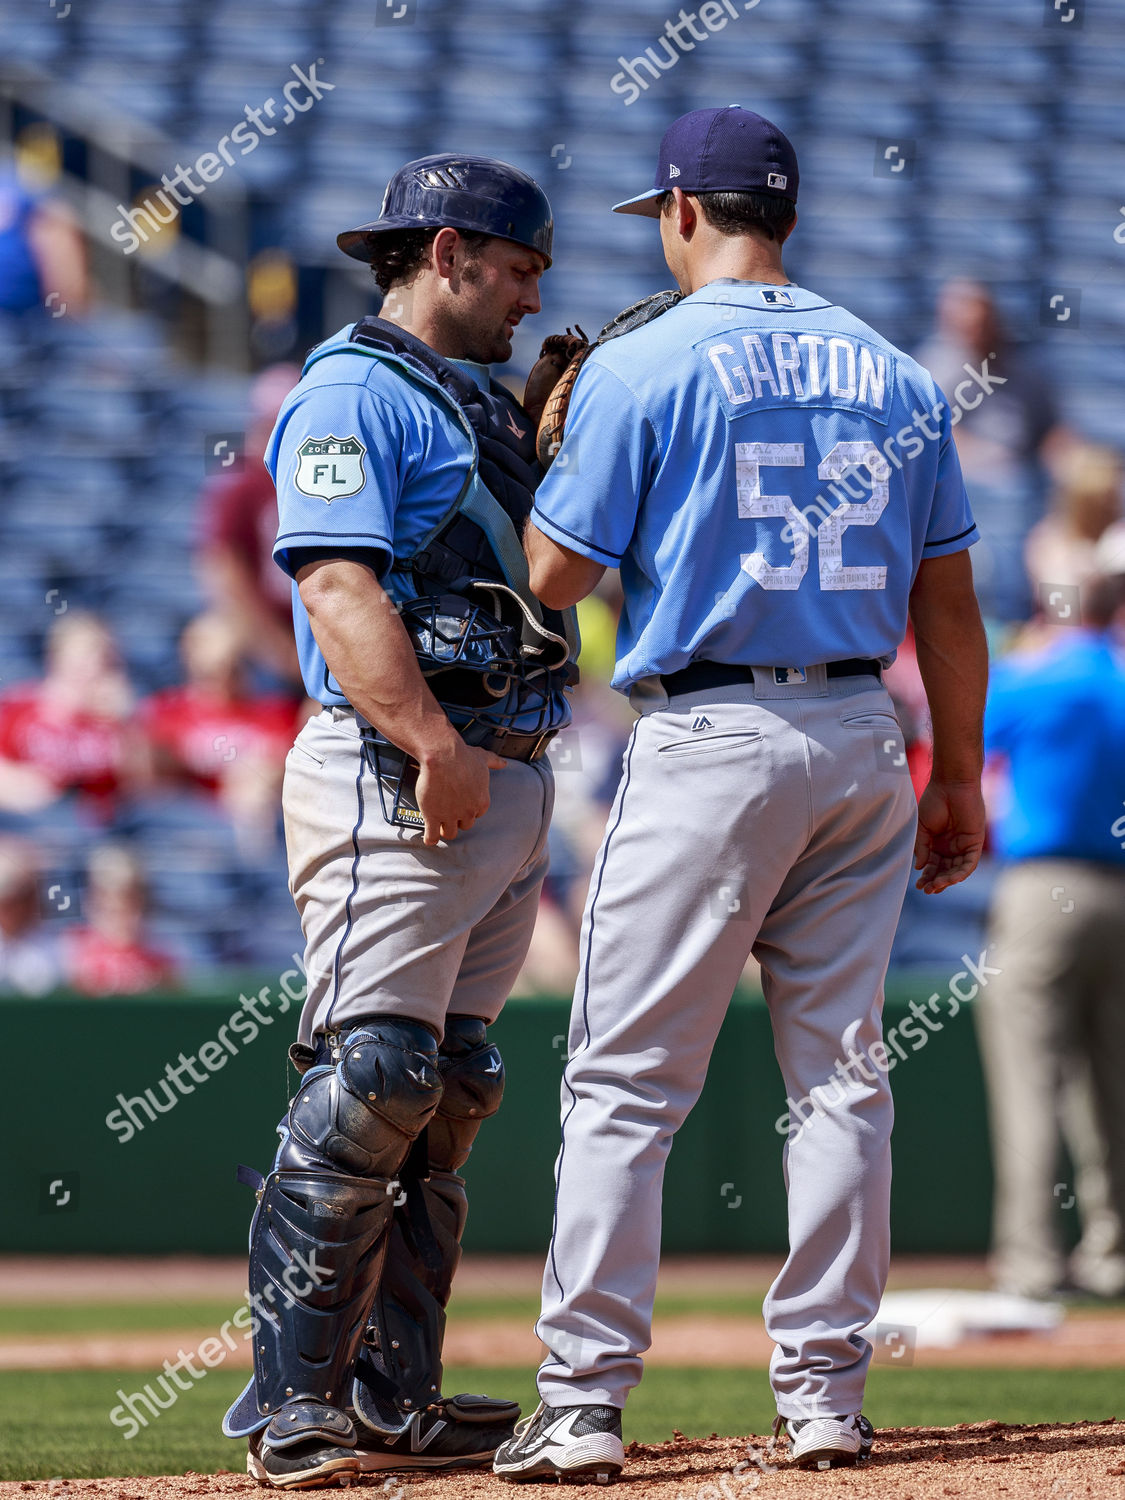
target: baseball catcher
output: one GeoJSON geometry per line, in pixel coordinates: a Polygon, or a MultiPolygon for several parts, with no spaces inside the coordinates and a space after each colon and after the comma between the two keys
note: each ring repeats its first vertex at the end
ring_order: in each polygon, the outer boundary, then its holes
{"type": "Polygon", "coordinates": [[[370,264],[385,298],[380,317],[366,317],[315,348],[279,416],[266,457],[279,494],[278,564],[294,579],[294,622],[306,689],[321,705],[289,752],[283,798],[291,886],[305,933],[308,994],[291,1058],[304,1076],[280,1126],[281,1148],[259,1190],[250,1243],[250,1295],[255,1314],[254,1377],[225,1418],[224,1431],[249,1440],[248,1472],[272,1488],[312,1488],[387,1469],[487,1464],[519,1414],[511,1401],[441,1391],[444,1321],[468,1206],[461,1171],[480,1127],[501,1105],[504,1065],[488,1033],[527,954],[544,873],[553,786],[545,747],[567,720],[578,645],[572,613],[545,609],[529,590],[521,537],[540,475],[532,417],[488,372],[511,356],[511,330],[539,307],[538,278],[550,265],[553,226],[546,196],[526,174],[493,159],[440,154],[409,163],[392,178],[378,219],[338,236],[343,251],[370,264]]]}

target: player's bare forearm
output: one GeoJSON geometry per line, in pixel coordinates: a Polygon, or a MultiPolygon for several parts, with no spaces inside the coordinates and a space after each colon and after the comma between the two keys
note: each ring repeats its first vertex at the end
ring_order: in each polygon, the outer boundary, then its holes
{"type": "Polygon", "coordinates": [[[458,736],[428,688],[399,615],[369,568],[354,561],[340,559],[310,563],[298,571],[297,582],[315,637],[329,668],[350,703],[391,741],[419,761],[458,736]]]}
{"type": "Polygon", "coordinates": [[[984,842],[986,820],[980,782],[983,765],[983,720],[988,674],[987,644],[972,583],[971,563],[967,551],[922,562],[909,600],[919,667],[927,695],[933,728],[933,767],[930,783],[921,797],[914,867],[920,871],[917,887],[931,895],[963,880],[976,868],[984,842]]]}
{"type": "Polygon", "coordinates": [[[501,758],[465,744],[426,685],[408,635],[395,608],[367,566],[344,558],[311,563],[297,571],[297,582],[316,642],[348,701],[391,742],[419,762],[418,801],[426,820],[425,843],[435,844],[439,837],[454,838],[459,828],[467,828],[489,808],[488,771],[505,765],[501,758]]]}
{"type": "Polygon", "coordinates": [[[532,592],[549,608],[562,609],[572,606],[591,593],[606,571],[606,567],[560,545],[540,531],[534,524],[529,522],[524,533],[524,546],[529,565],[532,592]]]}
{"type": "Polygon", "coordinates": [[[914,626],[918,663],[930,707],[934,746],[934,779],[949,783],[979,783],[983,762],[983,721],[988,673],[987,644],[972,581],[971,565],[968,550],[922,562],[910,598],[910,614],[914,626]]]}

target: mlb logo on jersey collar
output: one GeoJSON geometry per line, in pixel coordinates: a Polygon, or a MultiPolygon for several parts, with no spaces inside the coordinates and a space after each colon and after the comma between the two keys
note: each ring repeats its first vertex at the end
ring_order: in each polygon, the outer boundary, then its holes
{"type": "Polygon", "coordinates": [[[774,667],[773,672],[774,685],[783,686],[808,683],[807,672],[805,668],[797,666],[788,666],[784,667],[774,667]]]}
{"type": "Polygon", "coordinates": [[[763,288],[759,290],[759,294],[764,304],[768,306],[794,307],[795,303],[791,293],[781,288],[763,288]]]}

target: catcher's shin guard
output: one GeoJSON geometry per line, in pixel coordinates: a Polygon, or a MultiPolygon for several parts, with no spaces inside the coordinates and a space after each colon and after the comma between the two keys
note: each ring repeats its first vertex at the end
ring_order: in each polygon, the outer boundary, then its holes
{"type": "MultiPolygon", "coordinates": [[[[465,1183],[456,1171],[466,1160],[482,1121],[499,1110],[505,1078],[499,1052],[488,1040],[485,1022],[471,1016],[450,1016],[437,1061],[445,1085],[442,1099],[427,1128],[425,1176],[415,1175],[412,1161],[403,1171],[407,1199],[396,1211],[383,1272],[373,1303],[357,1367],[353,1400],[358,1415],[376,1432],[399,1431],[411,1414],[440,1398],[446,1307],[461,1254],[461,1240],[467,1213],[465,1183]]],[[[480,1408],[476,1419],[488,1422],[512,1420],[513,1404],[499,1401],[480,1408]]]]}
{"type": "Polygon", "coordinates": [[[254,1315],[255,1390],[260,1414],[271,1417],[285,1402],[305,1400],[339,1407],[347,1405],[348,1388],[370,1301],[385,1260],[396,1185],[394,1180],[339,1177],[323,1173],[275,1172],[265,1186],[251,1245],[250,1299],[254,1315]]]}
{"type": "MultiPolygon", "coordinates": [[[[369,1308],[386,1261],[401,1167],[442,1097],[435,1041],[426,1027],[396,1018],[381,1018],[348,1032],[333,1052],[335,1065],[314,1066],[306,1075],[279,1130],[282,1140],[273,1170],[263,1186],[251,1230],[250,1300],[253,1313],[254,1379],[227,1416],[223,1427],[229,1436],[245,1436],[267,1425],[282,1406],[292,1407],[293,1435],[324,1417],[322,1407],[348,1408],[354,1367],[369,1308]]],[[[347,1432],[336,1441],[348,1444],[347,1432]]]]}

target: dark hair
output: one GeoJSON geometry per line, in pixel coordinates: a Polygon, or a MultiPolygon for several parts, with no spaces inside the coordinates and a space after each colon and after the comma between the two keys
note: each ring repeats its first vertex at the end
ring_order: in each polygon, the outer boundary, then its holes
{"type": "MultiPolygon", "coordinates": [[[[432,243],[439,231],[439,227],[427,227],[373,235],[369,241],[372,274],[384,295],[395,283],[413,280],[426,263],[432,243]]],[[[494,236],[477,231],[457,229],[457,232],[470,251],[470,259],[494,236]]]]}
{"type": "MultiPolygon", "coordinates": [[[[795,220],[796,212],[794,205],[787,199],[771,193],[752,191],[722,191],[693,194],[698,200],[703,217],[709,225],[723,234],[733,236],[757,232],[770,240],[783,239],[795,220]]],[[[669,190],[661,200],[661,213],[670,212],[674,197],[669,190]]]]}

